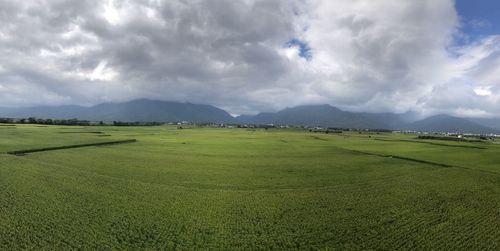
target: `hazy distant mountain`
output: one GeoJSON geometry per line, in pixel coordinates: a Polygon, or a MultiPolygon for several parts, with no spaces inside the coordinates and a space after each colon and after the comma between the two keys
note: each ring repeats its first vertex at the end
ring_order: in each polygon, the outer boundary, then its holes
{"type": "Polygon", "coordinates": [[[0,116],[4,117],[21,118],[33,117],[42,118],[70,119],[82,116],[86,112],[88,108],[79,106],[38,106],[40,107],[16,108],[0,108],[0,116]]]}
{"type": "Polygon", "coordinates": [[[195,104],[174,102],[156,101],[144,99],[121,103],[105,103],[90,107],[74,106],[46,106],[26,108],[0,108],[0,117],[23,118],[29,117],[59,119],[69,119],[76,118],[82,120],[98,121],[151,122],[173,122],[180,121],[216,123],[265,124],[307,126],[317,126],[342,128],[407,130],[431,132],[451,132],[484,134],[493,133],[499,133],[500,130],[491,128],[495,125],[499,125],[500,119],[477,119],[473,120],[453,117],[445,115],[439,115],[416,121],[416,114],[410,112],[402,114],[388,113],[359,113],[343,111],[330,105],[310,105],[287,108],[275,113],[266,112],[255,115],[242,115],[234,119],[230,114],[223,110],[210,105],[195,104]]]}
{"type": "Polygon", "coordinates": [[[301,106],[293,108],[288,108],[275,113],[261,113],[254,116],[245,115],[235,118],[239,123],[260,124],[276,124],[299,125],[366,129],[381,129],[408,130],[428,132],[448,132],[471,133],[483,134],[498,133],[498,130],[470,121],[466,119],[453,117],[445,115],[438,115],[417,121],[418,115],[412,112],[400,114],[392,113],[361,113],[347,112],[328,105],[314,105],[312,106],[301,106]]]}
{"type": "Polygon", "coordinates": [[[454,117],[446,115],[437,115],[421,120],[417,121],[403,127],[403,129],[416,131],[431,132],[440,132],[463,133],[470,133],[481,134],[498,133],[498,130],[484,126],[478,124],[473,122],[466,119],[454,117]]]}
{"type": "Polygon", "coordinates": [[[148,122],[169,122],[182,121],[223,123],[232,122],[234,118],[223,110],[210,105],[205,105],[185,103],[157,101],[142,99],[121,103],[105,103],[91,107],[71,106],[67,106],[20,108],[4,108],[0,109],[0,117],[6,117],[21,118],[30,117],[60,119],[66,119],[77,118],[81,120],[101,121],[116,121],[133,122],[137,121],[148,122]]]}
{"type": "Polygon", "coordinates": [[[500,118],[473,118],[468,120],[481,125],[499,130],[500,130],[500,118]]]}
{"type": "Polygon", "coordinates": [[[347,128],[372,129],[380,129],[389,128],[389,125],[368,117],[361,114],[343,111],[329,105],[309,105],[307,106],[300,106],[292,108],[287,108],[281,111],[274,113],[261,113],[254,116],[247,116],[247,115],[238,117],[237,120],[242,123],[259,124],[280,124],[293,125],[316,126],[330,127],[347,128]]]}
{"type": "Polygon", "coordinates": [[[106,103],[95,106],[90,109],[91,113],[83,118],[90,120],[102,120],[109,121],[113,120],[126,121],[151,121],[164,122],[179,121],[202,122],[231,122],[234,118],[223,110],[210,105],[205,105],[175,102],[153,101],[151,100],[141,99],[123,103],[106,103]]]}
{"type": "Polygon", "coordinates": [[[377,121],[388,126],[387,129],[392,129],[396,130],[404,127],[404,126],[409,124],[417,120],[418,116],[418,115],[413,112],[408,112],[404,113],[359,113],[362,115],[372,120],[377,121]]]}

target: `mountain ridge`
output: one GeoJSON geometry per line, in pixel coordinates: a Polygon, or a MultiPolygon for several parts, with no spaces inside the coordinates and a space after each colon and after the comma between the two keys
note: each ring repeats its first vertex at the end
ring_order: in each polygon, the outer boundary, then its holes
{"type": "Polygon", "coordinates": [[[197,123],[222,123],[245,124],[264,124],[331,127],[339,128],[372,129],[404,130],[430,132],[452,132],[488,134],[493,133],[497,134],[500,130],[500,125],[495,126],[495,120],[466,119],[445,115],[437,115],[418,120],[416,114],[411,112],[403,113],[369,113],[344,111],[336,107],[327,104],[319,105],[306,105],[286,108],[276,112],[264,112],[254,115],[242,115],[234,117],[224,110],[211,105],[152,100],[148,99],[138,99],[119,103],[103,103],[88,107],[72,105],[56,106],[44,106],[21,108],[0,108],[0,117],[21,118],[33,117],[48,119],[75,119],[94,121],[150,122],[174,122],[185,121],[197,123]]]}
{"type": "Polygon", "coordinates": [[[499,133],[499,130],[485,126],[481,125],[470,120],[447,115],[441,114],[428,117],[424,119],[416,121],[407,125],[403,127],[403,129],[415,131],[438,132],[461,133],[486,134],[495,133],[499,133]]]}
{"type": "Polygon", "coordinates": [[[236,118],[237,121],[241,123],[262,124],[281,124],[303,126],[318,126],[344,128],[369,129],[386,129],[387,125],[379,121],[368,118],[360,114],[344,111],[330,105],[306,105],[283,109],[275,113],[260,113],[254,116],[241,116],[236,118]]]}
{"type": "Polygon", "coordinates": [[[186,103],[167,101],[161,101],[145,99],[137,99],[131,101],[119,103],[102,103],[91,107],[75,106],[47,106],[23,108],[4,108],[0,109],[0,116],[16,118],[35,117],[40,118],[63,119],[71,119],[75,118],[83,120],[98,121],[113,121],[134,122],[138,121],[145,122],[163,122],[186,121],[201,123],[225,123],[232,122],[234,118],[227,112],[219,108],[210,105],[186,103]]]}

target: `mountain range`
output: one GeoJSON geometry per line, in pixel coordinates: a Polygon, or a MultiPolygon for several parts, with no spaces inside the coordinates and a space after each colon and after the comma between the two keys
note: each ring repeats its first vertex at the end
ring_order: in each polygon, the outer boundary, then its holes
{"type": "Polygon", "coordinates": [[[381,129],[432,132],[466,133],[481,134],[500,133],[500,123],[495,123],[491,120],[486,120],[487,125],[480,123],[485,120],[472,121],[468,119],[455,117],[446,115],[438,115],[429,117],[422,119],[418,119],[418,115],[411,112],[396,114],[398,113],[359,113],[343,111],[335,107],[328,105],[311,105],[307,106],[300,106],[292,108],[287,108],[275,113],[260,113],[254,116],[243,115],[236,118],[237,122],[250,124],[303,125],[342,128],[369,129],[381,129]]]}
{"type": "Polygon", "coordinates": [[[310,105],[308,106],[300,106],[292,108],[287,108],[275,113],[260,113],[254,116],[240,116],[236,118],[236,122],[251,124],[275,124],[307,126],[316,126],[329,127],[346,128],[369,129],[379,129],[388,128],[388,125],[382,122],[374,117],[366,116],[362,114],[343,111],[335,107],[328,105],[310,105]]]}
{"type": "Polygon", "coordinates": [[[399,129],[406,130],[425,132],[443,132],[462,133],[485,134],[500,134],[500,130],[482,125],[472,121],[463,118],[459,118],[446,115],[436,115],[420,120],[414,122],[406,125],[402,125],[399,129]]]}
{"type": "Polygon", "coordinates": [[[254,115],[242,115],[234,118],[227,112],[211,105],[159,101],[144,99],[140,99],[121,103],[103,103],[92,107],[74,106],[45,106],[21,108],[0,108],[0,117],[19,118],[25,118],[29,117],[59,119],[71,119],[76,118],[82,120],[98,121],[149,122],[171,122],[186,121],[198,123],[226,123],[249,124],[264,124],[329,127],[342,128],[404,130],[434,132],[449,132],[487,134],[491,133],[500,134],[500,119],[479,119],[473,120],[445,115],[437,115],[419,120],[417,115],[411,112],[403,113],[360,113],[344,111],[329,105],[310,105],[287,108],[277,112],[265,112],[254,115]]]}
{"type": "Polygon", "coordinates": [[[63,119],[69,119],[76,118],[82,120],[98,121],[149,122],[168,122],[187,121],[201,123],[224,123],[233,122],[234,118],[225,111],[210,105],[193,104],[189,103],[170,102],[141,99],[131,101],[122,103],[103,103],[92,107],[72,106],[48,106],[21,108],[0,108],[0,117],[21,118],[33,117],[40,118],[63,119]]]}

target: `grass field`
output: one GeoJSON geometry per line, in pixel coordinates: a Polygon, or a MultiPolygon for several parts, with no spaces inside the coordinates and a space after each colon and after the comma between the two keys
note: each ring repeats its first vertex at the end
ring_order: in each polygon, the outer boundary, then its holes
{"type": "Polygon", "coordinates": [[[342,133],[338,134],[325,134],[294,130],[267,130],[199,128],[179,130],[174,127],[78,127],[18,125],[0,127],[0,249],[232,249],[380,249],[391,250],[395,249],[500,250],[500,145],[492,143],[479,143],[415,140],[415,135],[342,133]],[[21,157],[6,152],[117,141],[135,139],[132,143],[73,148],[29,153],[21,157]]]}

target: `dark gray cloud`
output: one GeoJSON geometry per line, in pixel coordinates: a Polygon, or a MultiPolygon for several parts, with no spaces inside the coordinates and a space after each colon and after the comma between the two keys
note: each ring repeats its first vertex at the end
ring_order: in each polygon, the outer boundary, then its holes
{"type": "Polygon", "coordinates": [[[500,116],[499,106],[499,38],[491,37],[465,46],[453,47],[453,37],[459,29],[459,20],[452,0],[397,1],[285,0],[270,0],[114,1],[21,1],[5,0],[0,3],[0,106],[63,104],[94,104],[107,101],[122,101],[137,98],[148,98],[213,104],[235,113],[243,113],[277,109],[301,104],[328,103],[352,110],[381,111],[405,111],[411,109],[427,113],[446,112],[476,116],[500,116]],[[288,42],[295,38],[308,47],[312,56],[309,60],[301,57],[300,45],[288,42]],[[467,102],[459,101],[457,97],[466,98],[467,102]]]}

